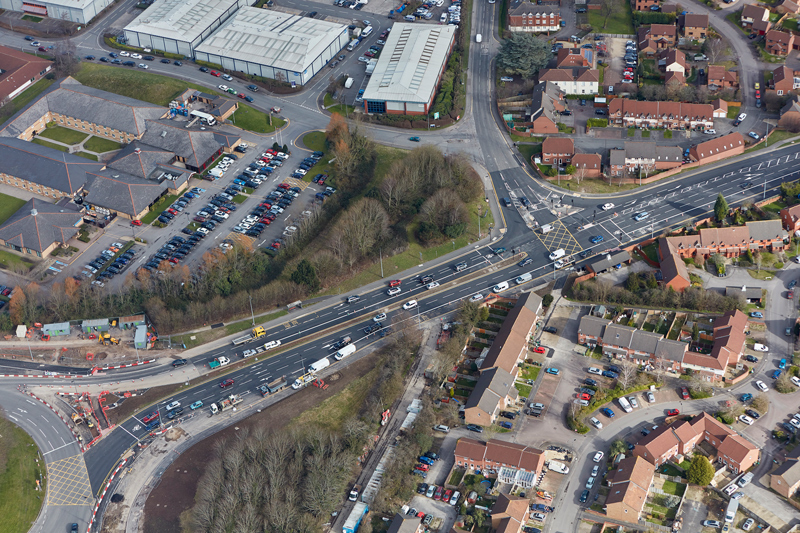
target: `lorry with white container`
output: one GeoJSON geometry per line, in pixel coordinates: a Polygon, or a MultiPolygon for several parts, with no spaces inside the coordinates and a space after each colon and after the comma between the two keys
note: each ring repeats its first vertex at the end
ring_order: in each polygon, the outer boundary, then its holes
{"type": "Polygon", "coordinates": [[[210,405],[210,410],[212,415],[228,410],[243,402],[241,395],[233,394],[223,399],[210,405]]]}
{"type": "Polygon", "coordinates": [[[618,397],[618,402],[622,408],[626,413],[630,413],[633,410],[631,405],[628,400],[624,397],[620,397],[619,399],[618,397]]]}

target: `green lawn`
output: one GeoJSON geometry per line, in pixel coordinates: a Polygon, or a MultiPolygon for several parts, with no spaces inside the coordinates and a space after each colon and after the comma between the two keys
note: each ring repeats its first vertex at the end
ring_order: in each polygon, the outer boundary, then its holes
{"type": "Polygon", "coordinates": [[[11,533],[28,531],[37,517],[45,498],[45,482],[44,461],[39,455],[39,450],[30,436],[24,431],[6,419],[0,421],[0,455],[3,459],[3,469],[0,473],[0,511],[3,521],[0,531],[11,533]],[[41,480],[42,486],[40,491],[36,491],[36,479],[41,480]]]}
{"type": "Polygon", "coordinates": [[[88,133],[71,129],[60,126],[55,126],[53,127],[47,128],[39,134],[39,136],[67,144],[78,144],[85,139],[89,135],[88,133]]]}
{"type": "Polygon", "coordinates": [[[15,197],[0,193],[0,224],[2,224],[24,205],[26,201],[15,197]]]}
{"type": "Polygon", "coordinates": [[[238,108],[229,119],[238,127],[250,131],[258,133],[270,133],[283,126],[286,122],[279,118],[257,110],[247,105],[240,104],[238,108]]]}
{"type": "Polygon", "coordinates": [[[68,151],[68,147],[52,143],[43,139],[37,137],[32,140],[33,144],[34,143],[42,145],[59,151],[66,152],[68,151]]]}
{"type": "Polygon", "coordinates": [[[656,244],[654,242],[642,248],[643,252],[646,254],[649,259],[655,262],[659,262],[656,244]]]}
{"type": "Polygon", "coordinates": [[[672,482],[667,480],[663,485],[662,490],[664,493],[678,496],[682,496],[686,489],[686,485],[684,484],[672,482]]]}
{"type": "Polygon", "coordinates": [[[613,193],[631,190],[637,188],[639,184],[626,184],[620,185],[616,184],[610,184],[600,179],[584,179],[578,186],[571,182],[572,181],[561,179],[560,184],[558,180],[549,180],[549,183],[554,186],[573,191],[573,190],[586,193],[602,194],[613,193]]]}
{"type": "Polygon", "coordinates": [[[304,146],[308,149],[312,151],[319,151],[326,152],[326,135],[324,131],[314,131],[303,135],[302,142],[304,146]]]}
{"type": "Polygon", "coordinates": [[[235,196],[232,201],[235,203],[240,204],[242,204],[248,197],[244,195],[240,194],[239,194],[235,196]]]}
{"type": "Polygon", "coordinates": [[[347,117],[354,112],[354,106],[342,104],[338,104],[333,106],[327,109],[332,113],[337,113],[345,117],[347,117]]]}
{"type": "Polygon", "coordinates": [[[600,10],[589,10],[587,14],[589,23],[595,32],[615,34],[634,34],[630,6],[625,4],[612,12],[606,21],[600,10]]]}
{"type": "Polygon", "coordinates": [[[520,375],[523,379],[535,381],[537,378],[541,370],[541,367],[535,366],[527,366],[523,368],[523,369],[520,375]]]}
{"type": "Polygon", "coordinates": [[[332,106],[336,104],[336,100],[334,100],[330,93],[326,93],[324,96],[324,105],[326,108],[330,106],[332,106]]]}
{"type": "Polygon", "coordinates": [[[178,79],[146,72],[138,69],[123,69],[90,62],[82,62],[80,71],[74,75],[75,79],[85,85],[162,106],[166,106],[178,95],[188,88],[200,90],[206,94],[219,95],[220,93],[203,86],[178,79]]]}
{"type": "Polygon", "coordinates": [[[167,195],[153,205],[149,212],[142,217],[141,220],[143,224],[151,224],[160,216],[161,212],[174,202],[178,197],[178,195],[167,195]]]}
{"type": "Polygon", "coordinates": [[[514,384],[519,393],[519,396],[522,397],[529,398],[532,388],[530,385],[519,383],[518,382],[514,384]]]}
{"type": "Polygon", "coordinates": [[[0,250],[0,267],[9,270],[26,272],[30,270],[33,265],[28,259],[4,250],[0,250]]]}
{"type": "Polygon", "coordinates": [[[527,164],[533,165],[532,158],[535,155],[542,154],[542,149],[540,144],[518,144],[517,148],[524,158],[527,164]]]}
{"type": "Polygon", "coordinates": [[[102,153],[122,149],[122,144],[105,138],[94,136],[84,143],[84,148],[90,151],[98,153],[102,153]]]}
{"type": "Polygon", "coordinates": [[[76,152],[75,155],[91,160],[96,161],[98,161],[98,157],[96,155],[85,152],[76,152]]]}
{"type": "Polygon", "coordinates": [[[761,149],[766,148],[778,142],[788,139],[792,138],[799,137],[798,134],[794,133],[784,130],[775,130],[770,136],[768,142],[762,143],[749,149],[745,150],[745,153],[756,151],[761,149]]]}
{"type": "Polygon", "coordinates": [[[43,19],[44,18],[28,15],[24,15],[20,18],[22,18],[22,20],[30,21],[36,23],[40,23],[43,19]]]}

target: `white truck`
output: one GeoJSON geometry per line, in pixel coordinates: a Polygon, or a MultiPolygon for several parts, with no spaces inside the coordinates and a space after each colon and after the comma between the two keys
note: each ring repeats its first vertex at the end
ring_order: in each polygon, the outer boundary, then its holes
{"type": "Polygon", "coordinates": [[[338,361],[340,361],[346,357],[355,353],[356,349],[355,344],[349,344],[339,350],[334,354],[334,358],[338,361]]]}
{"type": "Polygon", "coordinates": [[[630,413],[633,410],[631,405],[628,400],[624,397],[619,397],[618,402],[622,408],[626,413],[630,413]]]}

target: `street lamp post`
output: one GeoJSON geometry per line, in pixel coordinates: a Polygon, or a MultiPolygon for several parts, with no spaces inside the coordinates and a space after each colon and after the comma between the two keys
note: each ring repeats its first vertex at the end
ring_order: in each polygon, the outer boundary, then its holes
{"type": "Polygon", "coordinates": [[[251,310],[252,326],[255,327],[254,313],[253,311],[252,302],[252,298],[250,294],[248,296],[251,310]]]}
{"type": "Polygon", "coordinates": [[[31,346],[30,348],[29,338],[26,337],[26,342],[29,349],[29,353],[32,361],[33,363],[34,359],[32,353],[31,346]]]}

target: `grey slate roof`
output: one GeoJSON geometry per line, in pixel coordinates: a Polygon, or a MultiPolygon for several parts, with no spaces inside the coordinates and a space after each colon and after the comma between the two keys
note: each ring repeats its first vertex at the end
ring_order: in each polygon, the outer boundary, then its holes
{"type": "Polygon", "coordinates": [[[77,234],[82,218],[81,214],[35,198],[27,202],[0,227],[0,239],[20,247],[42,252],[55,242],[64,243],[77,234]],[[34,209],[38,213],[35,215],[31,214],[34,209]]]}
{"type": "Polygon", "coordinates": [[[0,138],[0,167],[5,174],[30,181],[71,195],[79,191],[85,182],[87,171],[96,171],[102,168],[103,164],[70,154],[45,146],[19,139],[7,138],[0,138]]]}
{"type": "Polygon", "coordinates": [[[787,233],[783,228],[781,219],[775,219],[773,220],[766,220],[762,221],[746,222],[746,225],[749,231],[750,238],[756,241],[767,241],[775,239],[785,239],[789,237],[787,233]]]}
{"type": "Polygon", "coordinates": [[[594,273],[599,274],[618,264],[626,262],[631,260],[630,254],[626,251],[621,251],[611,255],[604,255],[600,260],[590,263],[589,267],[594,273]]]}
{"type": "Polygon", "coordinates": [[[667,338],[662,338],[658,341],[655,353],[655,357],[659,359],[680,362],[683,360],[683,355],[687,350],[688,344],[679,341],[666,339],[667,338]]]}
{"type": "Polygon", "coordinates": [[[215,133],[207,130],[201,130],[185,129],[186,122],[175,122],[168,120],[147,120],[147,130],[141,140],[146,145],[157,146],[170,151],[186,159],[187,165],[199,168],[223,146],[215,133]]]}
{"type": "Polygon", "coordinates": [[[498,367],[494,367],[481,372],[481,375],[473,391],[470,395],[465,406],[467,408],[477,407],[486,412],[491,414],[496,410],[500,399],[510,395],[516,397],[516,390],[513,376],[504,370],[498,367]]]}
{"type": "Polygon", "coordinates": [[[623,149],[612,149],[609,151],[610,157],[609,155],[610,165],[615,166],[625,166],[626,151],[623,149]]]}
{"type": "Polygon", "coordinates": [[[578,333],[597,338],[602,338],[605,327],[610,324],[610,321],[602,318],[589,315],[586,315],[581,318],[578,333]]]}
{"type": "Polygon", "coordinates": [[[85,198],[86,202],[119,212],[134,216],[139,214],[159,197],[169,187],[170,181],[160,184],[156,181],[144,179],[112,169],[107,169],[102,171],[87,173],[88,180],[86,186],[88,193],[85,198]]]}
{"type": "Polygon", "coordinates": [[[533,89],[532,97],[531,120],[534,120],[542,115],[557,123],[559,115],[555,103],[560,101],[563,96],[563,92],[553,82],[540,82],[533,89]]]}
{"type": "Polygon", "coordinates": [[[633,336],[629,347],[637,352],[651,354],[655,354],[659,340],[663,339],[663,336],[656,333],[640,330],[636,330],[633,336]]]}
{"type": "Polygon", "coordinates": [[[773,476],[782,476],[787,483],[791,486],[800,481],[800,462],[796,459],[791,459],[786,461],[779,467],[770,474],[773,476]]]}
{"type": "Polygon", "coordinates": [[[122,149],[108,164],[108,167],[142,178],[146,178],[150,173],[153,167],[160,163],[170,163],[175,157],[175,153],[161,148],[157,148],[137,141],[133,141],[122,149]]]}
{"type": "Polygon", "coordinates": [[[625,347],[629,347],[634,334],[637,330],[634,328],[627,326],[623,326],[611,323],[606,328],[603,337],[604,344],[608,344],[625,347]]]}

